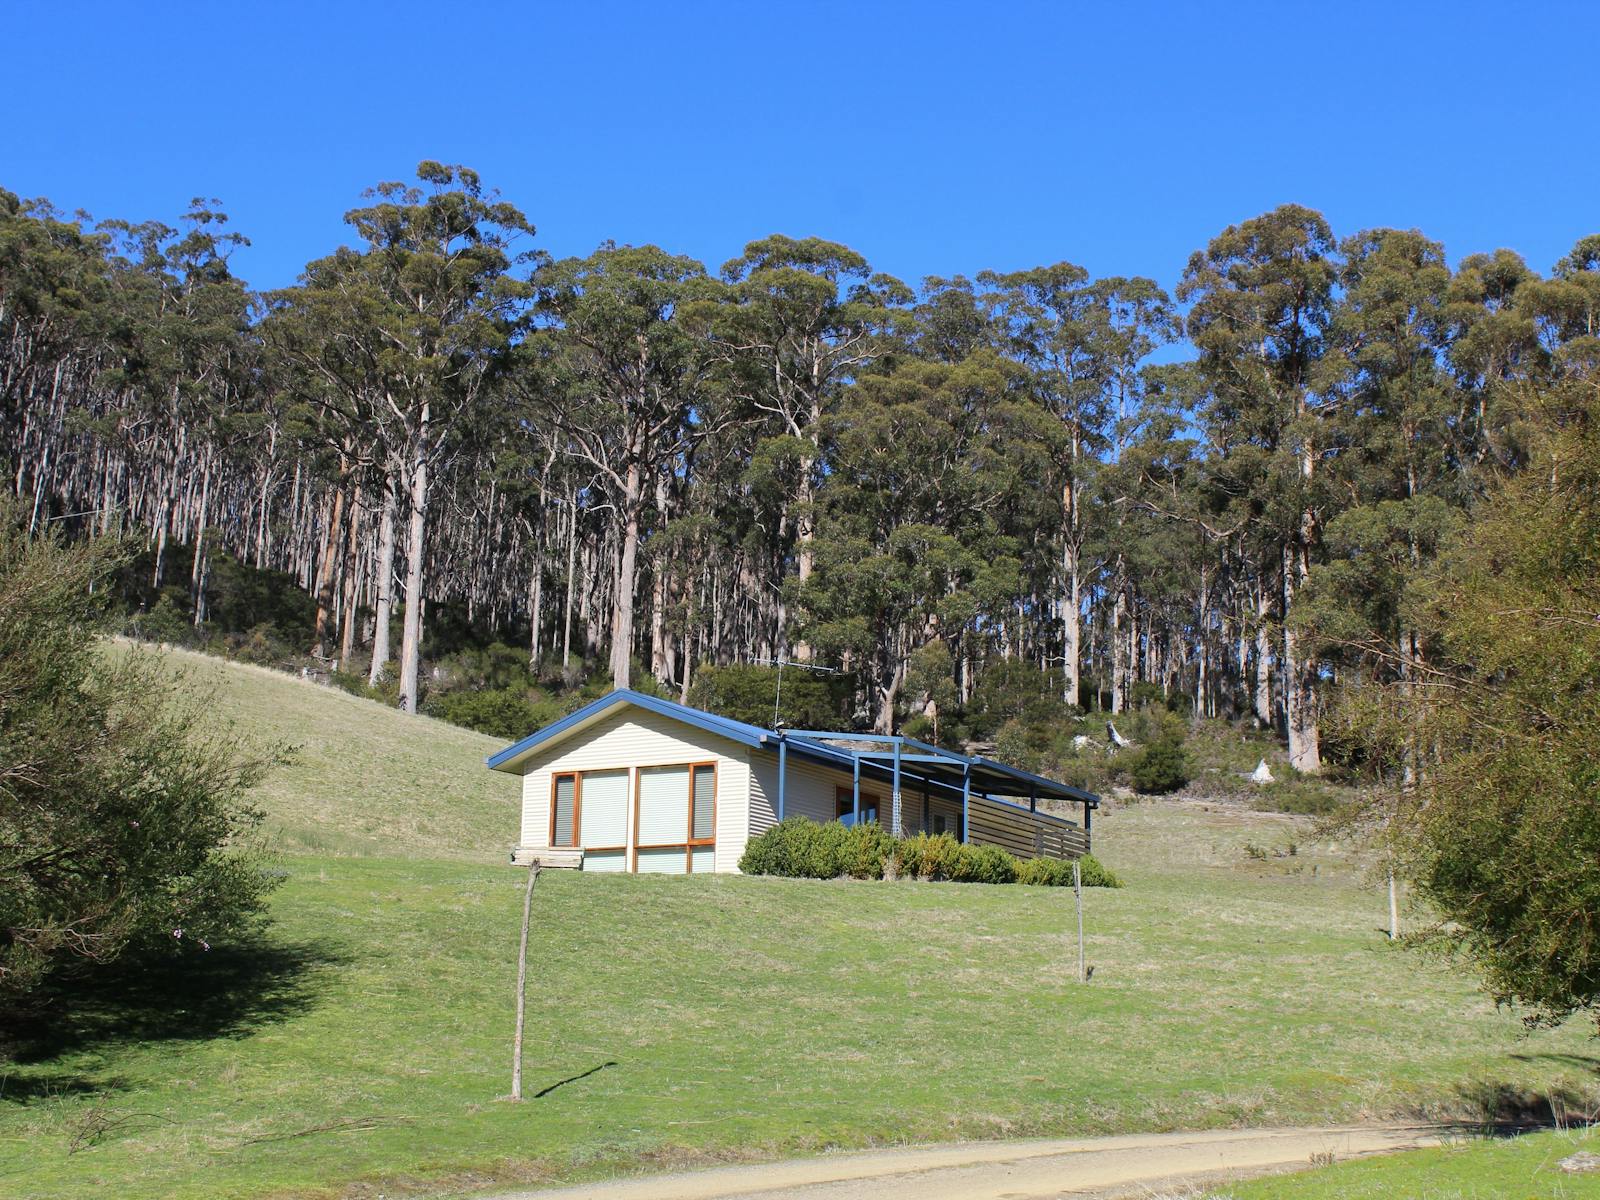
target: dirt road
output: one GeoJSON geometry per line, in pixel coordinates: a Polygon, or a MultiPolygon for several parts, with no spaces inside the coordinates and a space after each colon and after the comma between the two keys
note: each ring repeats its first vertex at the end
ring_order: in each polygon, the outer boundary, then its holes
{"type": "Polygon", "coordinates": [[[1123,1190],[1145,1196],[1162,1187],[1177,1187],[1326,1161],[1437,1144],[1446,1131],[1426,1124],[1311,1128],[1286,1128],[1120,1136],[1088,1139],[974,1143],[844,1153],[809,1159],[627,1179],[552,1190],[501,1194],[496,1200],[949,1200],[1052,1200],[1056,1198],[1119,1195],[1123,1190]]]}

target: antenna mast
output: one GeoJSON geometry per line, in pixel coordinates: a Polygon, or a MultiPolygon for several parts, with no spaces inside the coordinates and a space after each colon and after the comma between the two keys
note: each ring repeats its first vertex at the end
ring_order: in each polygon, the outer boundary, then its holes
{"type": "Polygon", "coordinates": [[[772,726],[775,731],[779,729],[783,672],[785,666],[792,666],[818,674],[829,675],[837,675],[841,673],[838,669],[790,660],[784,657],[775,657],[764,659],[750,659],[752,665],[764,665],[775,666],[778,670],[772,726]]]}

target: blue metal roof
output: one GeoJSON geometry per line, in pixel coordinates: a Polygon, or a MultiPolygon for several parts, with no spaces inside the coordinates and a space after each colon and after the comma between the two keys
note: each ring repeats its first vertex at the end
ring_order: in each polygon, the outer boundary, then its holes
{"type": "Polygon", "coordinates": [[[1000,803],[1009,803],[995,795],[1018,795],[1014,785],[1022,785],[1042,798],[1065,799],[1097,807],[1100,799],[1092,793],[980,757],[970,757],[904,736],[810,730],[781,733],[630,689],[617,689],[486,759],[489,769],[502,769],[542,745],[559,739],[568,731],[620,705],[632,705],[753,748],[775,751],[780,740],[786,744],[787,752],[823,764],[848,769],[859,759],[863,776],[887,779],[892,774],[891,751],[861,752],[830,744],[822,739],[865,742],[906,748],[915,752],[901,755],[901,773],[936,789],[960,795],[962,774],[969,777],[974,791],[1000,803]]]}
{"type": "Polygon", "coordinates": [[[758,747],[773,734],[756,726],[629,689],[617,689],[488,758],[485,764],[491,769],[496,769],[545,743],[556,739],[571,729],[621,704],[630,704],[752,747],[758,747]]]}

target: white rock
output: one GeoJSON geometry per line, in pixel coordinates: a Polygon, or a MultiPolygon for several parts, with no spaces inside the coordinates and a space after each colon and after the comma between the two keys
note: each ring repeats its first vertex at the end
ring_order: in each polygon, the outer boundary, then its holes
{"type": "Polygon", "coordinates": [[[1253,783],[1261,785],[1276,782],[1274,777],[1263,757],[1259,762],[1257,767],[1250,777],[1253,783]]]}
{"type": "Polygon", "coordinates": [[[1600,1171],[1600,1154],[1588,1151],[1580,1151],[1560,1160],[1557,1164],[1562,1171],[1569,1173],[1585,1173],[1600,1171]]]}

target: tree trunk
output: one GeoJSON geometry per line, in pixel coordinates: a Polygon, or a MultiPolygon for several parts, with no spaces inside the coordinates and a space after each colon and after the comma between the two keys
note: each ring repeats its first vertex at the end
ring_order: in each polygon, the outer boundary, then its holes
{"type": "Polygon", "coordinates": [[[353,652],[359,604],[360,535],[363,497],[361,488],[358,483],[354,488],[349,517],[344,568],[344,584],[341,611],[341,639],[338,666],[341,671],[345,669],[353,652]]]}
{"type": "MultiPolygon", "coordinates": [[[[417,711],[420,663],[420,646],[423,628],[423,592],[426,513],[428,499],[427,458],[419,437],[419,443],[412,457],[410,485],[407,551],[408,556],[400,676],[399,705],[404,712],[413,714],[417,711]]],[[[423,416],[424,428],[427,419],[425,407],[423,416]]]]}
{"type": "Polygon", "coordinates": [[[397,504],[395,484],[392,477],[385,480],[376,569],[376,600],[372,657],[368,678],[369,686],[376,686],[383,680],[385,667],[390,657],[390,627],[392,616],[395,538],[395,521],[397,504]]]}
{"type": "Polygon", "coordinates": [[[615,578],[610,663],[614,688],[628,688],[631,680],[631,662],[633,643],[635,596],[642,499],[641,472],[636,457],[629,464],[623,501],[623,536],[615,578]]]}
{"type": "Polygon", "coordinates": [[[1068,704],[1077,705],[1080,701],[1081,607],[1081,591],[1082,585],[1078,548],[1069,538],[1063,549],[1063,568],[1066,593],[1062,607],[1064,688],[1063,697],[1068,704]]]}
{"type": "Polygon", "coordinates": [[[1123,712],[1128,700],[1124,686],[1128,665],[1123,628],[1127,621],[1127,598],[1126,589],[1119,580],[1116,585],[1109,636],[1111,644],[1111,713],[1116,714],[1123,712]]]}
{"type": "Polygon", "coordinates": [[[1285,618],[1283,633],[1285,714],[1290,765],[1305,774],[1319,774],[1321,769],[1318,726],[1315,711],[1314,664],[1301,660],[1295,635],[1287,616],[1305,563],[1294,561],[1296,548],[1285,546],[1285,618]]]}
{"type": "Polygon", "coordinates": [[[339,550],[340,534],[343,530],[346,482],[348,474],[346,461],[342,454],[338,479],[333,492],[321,552],[316,591],[317,608],[315,618],[313,656],[319,659],[325,658],[325,645],[334,602],[336,570],[340,555],[339,550]]]}
{"type": "Polygon", "coordinates": [[[568,524],[565,596],[563,613],[562,664],[564,669],[570,661],[576,564],[577,534],[577,514],[576,495],[575,490],[569,493],[568,506],[569,519],[568,524]]]}
{"type": "Polygon", "coordinates": [[[1264,581],[1257,579],[1255,591],[1255,679],[1253,707],[1258,728],[1269,729],[1274,726],[1274,715],[1271,690],[1271,646],[1268,628],[1269,602],[1264,581]]]}

